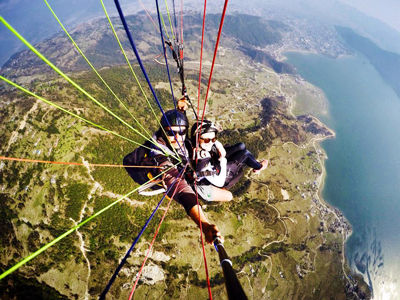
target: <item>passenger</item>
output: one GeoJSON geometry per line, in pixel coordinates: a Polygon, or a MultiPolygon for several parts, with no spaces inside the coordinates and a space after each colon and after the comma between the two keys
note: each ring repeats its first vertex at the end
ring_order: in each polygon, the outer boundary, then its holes
{"type": "Polygon", "coordinates": [[[253,168],[253,172],[257,174],[268,166],[268,160],[258,162],[251,153],[246,148],[243,142],[230,146],[224,147],[217,139],[217,134],[219,130],[215,124],[208,120],[204,120],[201,127],[199,122],[193,125],[191,131],[191,140],[193,145],[198,145],[194,148],[193,155],[193,159],[197,176],[197,180],[196,184],[198,193],[205,201],[231,201],[233,197],[231,192],[227,191],[238,182],[243,175],[243,168],[246,166],[253,168]],[[197,134],[200,138],[196,141],[197,134]]]}
{"type": "Polygon", "coordinates": [[[193,154],[193,162],[196,172],[196,184],[195,184],[198,193],[203,200],[210,201],[231,201],[233,197],[231,192],[222,188],[225,184],[227,172],[227,165],[226,152],[222,144],[216,139],[216,135],[218,132],[218,128],[211,122],[207,120],[204,120],[200,128],[200,123],[193,124],[191,131],[191,140],[193,145],[196,145],[196,140],[197,134],[200,129],[199,139],[197,145],[194,149],[193,154]]]}

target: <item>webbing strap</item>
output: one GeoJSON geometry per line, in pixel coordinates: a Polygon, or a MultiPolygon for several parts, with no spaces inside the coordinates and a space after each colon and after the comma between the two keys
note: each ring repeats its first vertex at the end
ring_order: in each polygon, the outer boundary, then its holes
{"type": "MultiPolygon", "coordinates": [[[[184,41],[183,36],[183,0],[181,0],[181,41],[180,41],[183,46],[184,41]]],[[[182,51],[182,54],[181,55],[183,59],[183,49],[182,51]]]]}

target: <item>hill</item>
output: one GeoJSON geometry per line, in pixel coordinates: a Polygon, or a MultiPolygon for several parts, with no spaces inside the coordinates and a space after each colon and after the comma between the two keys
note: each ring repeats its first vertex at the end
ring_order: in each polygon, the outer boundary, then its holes
{"type": "MultiPolygon", "coordinates": [[[[270,159],[270,167],[257,178],[249,172],[233,191],[235,198],[231,203],[202,205],[207,214],[219,227],[225,237],[225,244],[247,294],[256,299],[267,297],[276,299],[299,298],[356,298],[364,293],[365,286],[348,277],[349,271],[344,261],[343,242],[352,230],[340,212],[328,206],[319,196],[324,174],[323,162],[326,157],[318,142],[335,134],[311,115],[293,116],[291,109],[296,92],[305,89],[304,84],[292,75],[275,73],[267,61],[255,62],[241,51],[243,44],[255,47],[282,43],[290,30],[282,25],[250,17],[255,26],[267,26],[266,38],[249,37],[245,42],[240,32],[225,35],[219,54],[206,116],[220,123],[225,128],[219,139],[224,143],[244,142],[257,157],[270,159]]],[[[2,162],[0,166],[1,214],[1,272],[27,255],[136,187],[123,169],[30,164],[15,162],[2,162]]],[[[0,297],[28,296],[24,291],[56,298],[81,298],[98,297],[123,256],[160,197],[149,198],[134,194],[43,253],[0,283],[0,297]]],[[[21,93],[3,86],[0,92],[2,97],[0,134],[2,155],[61,161],[119,164],[124,156],[135,148],[134,144],[92,127],[21,93]]],[[[174,203],[164,223],[136,294],[137,298],[207,298],[207,292],[197,228],[187,217],[182,207],[174,203]]],[[[112,118],[81,94],[48,71],[27,52],[21,52],[8,62],[2,72],[38,94],[78,114],[139,142],[145,140],[112,118]]],[[[151,115],[128,68],[120,63],[118,58],[101,26],[104,19],[95,24],[80,26],[73,32],[81,42],[85,36],[93,39],[86,49],[101,67],[100,73],[150,133],[157,129],[156,118],[151,115]]],[[[131,118],[105,89],[92,72],[88,72],[62,36],[40,43],[40,49],[54,49],[49,55],[71,73],[76,81],[124,119],[131,118]]],[[[173,107],[164,68],[151,59],[158,54],[157,40],[152,38],[151,25],[138,36],[149,74],[165,109],[173,107]]],[[[127,297],[134,278],[142,262],[155,227],[162,216],[158,213],[119,275],[109,294],[116,299],[127,297]]],[[[187,83],[190,96],[197,92],[198,16],[194,15],[187,19],[186,53],[187,83]]],[[[214,248],[206,247],[213,294],[216,299],[226,294],[220,267],[214,248]]],[[[143,23],[143,14],[129,17],[130,24],[143,23]]],[[[213,43],[208,40],[205,56],[209,58],[213,43]]],[[[208,39],[215,33],[214,28],[209,31],[208,39]]],[[[178,90],[176,73],[173,86],[178,90]]],[[[238,16],[240,22],[245,22],[245,16],[238,16]]],[[[206,59],[206,74],[210,65],[206,59]]]]}

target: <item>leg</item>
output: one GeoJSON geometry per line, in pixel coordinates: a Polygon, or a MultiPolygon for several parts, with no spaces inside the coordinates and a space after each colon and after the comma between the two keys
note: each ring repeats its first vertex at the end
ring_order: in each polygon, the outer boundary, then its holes
{"type": "Polygon", "coordinates": [[[262,170],[266,168],[268,164],[268,160],[263,160],[261,163],[257,161],[251,152],[246,149],[244,143],[239,143],[235,145],[227,148],[227,158],[228,162],[227,169],[227,176],[224,187],[229,189],[238,182],[243,175],[243,167],[247,165],[252,168],[257,174],[262,170]]]}
{"type": "Polygon", "coordinates": [[[226,151],[226,158],[228,159],[234,154],[239,151],[242,151],[246,149],[245,144],[243,143],[238,143],[232,146],[224,146],[224,147],[226,151]]]}
{"type": "Polygon", "coordinates": [[[254,169],[258,170],[262,168],[262,164],[257,161],[254,157],[252,153],[246,149],[244,150],[238,151],[234,153],[234,154],[227,158],[229,163],[229,161],[236,161],[239,166],[243,166],[246,165],[254,169]]]}
{"type": "Polygon", "coordinates": [[[232,200],[233,198],[233,196],[231,192],[225,189],[220,188],[213,186],[213,190],[212,194],[213,198],[212,202],[213,201],[227,202],[232,200]]]}
{"type": "Polygon", "coordinates": [[[230,201],[233,199],[232,193],[224,189],[219,188],[212,185],[197,185],[197,190],[198,194],[203,200],[212,202],[215,201],[225,202],[230,201]]]}
{"type": "Polygon", "coordinates": [[[235,164],[234,164],[232,169],[231,167],[230,171],[228,166],[228,172],[224,187],[225,188],[229,190],[231,188],[241,179],[244,173],[243,172],[243,168],[237,169],[237,165],[235,164]]]}

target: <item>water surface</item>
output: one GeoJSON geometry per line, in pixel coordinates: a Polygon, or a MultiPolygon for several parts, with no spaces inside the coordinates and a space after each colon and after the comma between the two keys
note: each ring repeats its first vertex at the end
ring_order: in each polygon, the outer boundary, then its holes
{"type": "Polygon", "coordinates": [[[400,194],[400,100],[390,86],[386,84],[378,73],[364,57],[360,56],[332,59],[312,54],[288,53],[288,62],[294,65],[304,79],[321,88],[329,100],[330,117],[321,119],[336,132],[336,138],[322,142],[328,156],[326,163],[327,175],[323,192],[324,199],[341,210],[353,226],[353,233],[346,245],[346,256],[352,268],[362,273],[373,289],[374,299],[400,299],[400,258],[400,194]]]}

